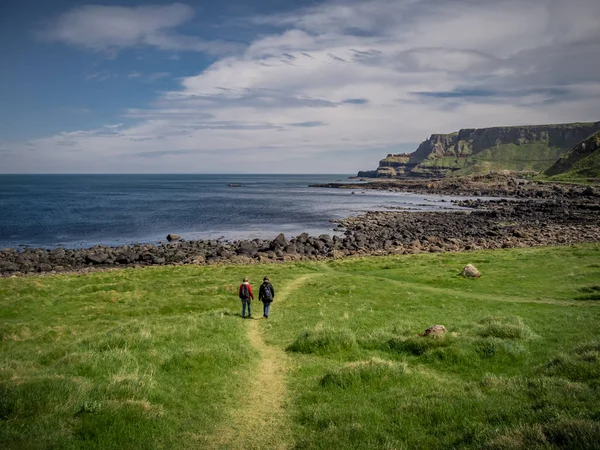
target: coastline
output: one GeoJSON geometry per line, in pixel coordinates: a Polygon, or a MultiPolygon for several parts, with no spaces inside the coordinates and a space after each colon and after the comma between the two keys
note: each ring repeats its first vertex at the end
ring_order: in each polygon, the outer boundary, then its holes
{"type": "MultiPolygon", "coordinates": [[[[198,265],[271,263],[336,258],[359,255],[412,254],[422,252],[450,252],[489,249],[600,242],[600,190],[586,186],[548,184],[504,177],[498,182],[443,180],[417,180],[378,182],[359,185],[361,189],[408,189],[412,192],[478,196],[482,195],[512,197],[498,200],[454,200],[456,206],[467,207],[469,211],[423,212],[389,211],[375,211],[335,221],[340,234],[312,236],[303,233],[290,239],[280,233],[275,239],[178,241],[162,244],[138,244],[113,247],[99,245],[84,249],[4,249],[0,251],[0,275],[4,277],[67,272],[84,272],[116,268],[192,264],[198,265]]],[[[340,187],[352,189],[352,184],[343,183],[340,187]]]]}

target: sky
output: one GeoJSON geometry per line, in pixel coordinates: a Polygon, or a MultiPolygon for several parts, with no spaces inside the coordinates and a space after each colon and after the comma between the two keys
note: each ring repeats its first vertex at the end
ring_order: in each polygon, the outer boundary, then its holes
{"type": "Polygon", "coordinates": [[[165,2],[40,0],[4,0],[0,9],[0,173],[350,173],[373,168],[388,153],[411,152],[429,135],[471,128],[600,120],[600,0],[249,0],[165,2]]]}

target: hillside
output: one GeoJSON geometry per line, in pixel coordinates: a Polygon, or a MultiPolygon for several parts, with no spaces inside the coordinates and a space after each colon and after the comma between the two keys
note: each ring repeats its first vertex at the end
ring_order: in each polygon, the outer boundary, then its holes
{"type": "Polygon", "coordinates": [[[578,144],[570,151],[543,173],[555,179],[597,178],[600,177],[600,130],[588,138],[578,144]]]}
{"type": "Polygon", "coordinates": [[[378,170],[359,172],[358,176],[384,178],[407,177],[436,177],[484,174],[494,171],[506,170],[515,171],[542,171],[549,168],[555,161],[565,155],[568,150],[594,133],[600,131],[600,122],[593,123],[580,123],[530,126],[499,127],[476,129],[465,129],[449,134],[434,134],[428,139],[420,144],[416,151],[410,154],[389,155],[380,161],[378,170]]]}

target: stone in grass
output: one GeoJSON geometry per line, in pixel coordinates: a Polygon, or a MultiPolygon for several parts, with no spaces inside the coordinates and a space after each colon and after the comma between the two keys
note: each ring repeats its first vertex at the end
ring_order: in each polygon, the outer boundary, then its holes
{"type": "Polygon", "coordinates": [[[445,326],[443,325],[433,325],[425,330],[421,335],[421,336],[440,335],[445,334],[447,331],[445,326]]]}
{"type": "Polygon", "coordinates": [[[169,242],[173,241],[177,241],[178,240],[182,238],[179,235],[175,234],[168,234],[166,238],[169,242]]]}
{"type": "Polygon", "coordinates": [[[476,278],[480,277],[481,275],[477,268],[471,264],[467,264],[463,269],[460,274],[461,275],[465,277],[469,277],[476,278]]]}

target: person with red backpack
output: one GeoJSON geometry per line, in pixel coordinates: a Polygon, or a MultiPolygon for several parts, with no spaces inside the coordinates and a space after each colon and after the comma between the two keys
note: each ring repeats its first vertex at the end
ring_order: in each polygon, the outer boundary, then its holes
{"type": "Polygon", "coordinates": [[[248,318],[252,318],[251,309],[251,300],[254,300],[252,289],[247,277],[244,277],[242,283],[239,288],[239,297],[242,303],[242,317],[245,318],[246,305],[248,309],[248,318]]]}

